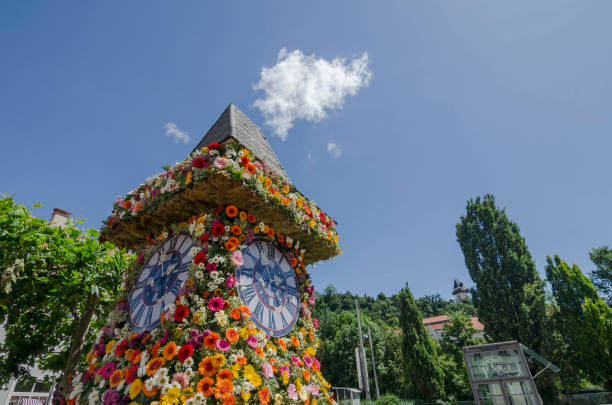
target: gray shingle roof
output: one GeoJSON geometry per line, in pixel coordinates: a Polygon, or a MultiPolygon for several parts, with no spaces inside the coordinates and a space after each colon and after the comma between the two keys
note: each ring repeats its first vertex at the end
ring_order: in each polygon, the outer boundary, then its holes
{"type": "Polygon", "coordinates": [[[272,169],[288,181],[290,181],[285,171],[261,130],[233,104],[230,104],[221,115],[198,144],[194,150],[201,148],[213,142],[221,143],[232,138],[253,152],[257,158],[264,161],[272,169]]]}

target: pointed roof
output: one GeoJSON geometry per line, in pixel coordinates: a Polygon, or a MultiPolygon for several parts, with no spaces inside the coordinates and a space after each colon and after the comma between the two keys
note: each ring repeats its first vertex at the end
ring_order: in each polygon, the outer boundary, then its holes
{"type": "Polygon", "coordinates": [[[266,163],[272,169],[288,181],[290,181],[283,167],[279,161],[262,131],[243,113],[234,104],[229,105],[194,149],[194,151],[214,142],[221,144],[231,139],[241,144],[248,149],[252,151],[255,156],[266,163]]]}

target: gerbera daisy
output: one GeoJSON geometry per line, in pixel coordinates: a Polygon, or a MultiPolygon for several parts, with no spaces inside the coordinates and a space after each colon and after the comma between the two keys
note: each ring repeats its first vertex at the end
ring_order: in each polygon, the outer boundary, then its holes
{"type": "Polygon", "coordinates": [[[214,380],[209,377],[203,377],[198,383],[196,387],[197,391],[203,395],[204,397],[208,397],[212,395],[213,393],[213,388],[214,380]]]}
{"type": "Polygon", "coordinates": [[[152,375],[164,365],[165,361],[162,357],[155,357],[148,362],[146,366],[147,375],[150,376],[152,375]]]}
{"type": "Polygon", "coordinates": [[[213,332],[208,335],[204,337],[204,346],[208,348],[209,349],[215,349],[217,340],[219,339],[219,335],[217,333],[213,332]]]}
{"type": "Polygon", "coordinates": [[[268,404],[270,400],[270,396],[269,391],[267,387],[265,387],[261,389],[258,394],[259,398],[259,402],[263,405],[267,405],[268,404]]]}
{"type": "Polygon", "coordinates": [[[111,387],[115,387],[120,384],[122,380],[123,382],[123,371],[120,369],[116,370],[115,370],[109,379],[109,386],[111,387]]]}
{"type": "MultiPolygon", "coordinates": [[[[234,343],[238,341],[239,337],[239,335],[237,331],[233,328],[228,328],[225,334],[225,335],[227,339],[230,343],[234,343]]],[[[235,308],[234,308],[238,314],[238,318],[233,318],[235,319],[239,319],[239,311],[235,308]]]]}
{"type": "Polygon", "coordinates": [[[232,218],[239,214],[237,213],[239,212],[236,206],[232,205],[228,205],[225,211],[227,216],[231,218],[232,218]]]}
{"type": "Polygon", "coordinates": [[[165,360],[169,361],[173,359],[176,356],[177,352],[177,347],[175,342],[171,341],[166,345],[162,351],[162,356],[163,356],[165,360]]]}
{"type": "Polygon", "coordinates": [[[189,313],[189,309],[188,307],[183,305],[179,305],[176,309],[174,314],[174,318],[176,322],[180,322],[187,317],[188,313],[189,313]]]}
{"type": "Polygon", "coordinates": [[[214,297],[210,299],[208,303],[208,307],[212,312],[216,312],[222,309],[223,309],[224,305],[223,299],[220,297],[214,297]]]}
{"type": "Polygon", "coordinates": [[[181,348],[178,353],[177,357],[180,362],[184,362],[193,355],[193,346],[190,344],[186,344],[181,347],[181,348]]]}
{"type": "Polygon", "coordinates": [[[223,339],[219,339],[216,343],[216,347],[220,350],[224,352],[228,351],[230,347],[230,345],[227,341],[223,339]]]}
{"type": "MultiPolygon", "coordinates": [[[[209,356],[207,356],[199,363],[198,368],[198,372],[203,375],[208,376],[212,376],[217,372],[218,368],[214,363],[212,358],[209,356]]],[[[212,381],[211,384],[212,386],[212,381]]]]}

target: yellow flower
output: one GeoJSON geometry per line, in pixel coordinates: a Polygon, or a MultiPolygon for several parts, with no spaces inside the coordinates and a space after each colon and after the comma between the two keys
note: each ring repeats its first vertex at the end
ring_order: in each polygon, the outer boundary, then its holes
{"type": "Polygon", "coordinates": [[[225,357],[222,354],[218,353],[214,355],[214,356],[212,359],[213,364],[217,367],[219,367],[225,363],[226,361],[225,357]]]}
{"type": "Polygon", "coordinates": [[[187,175],[185,181],[185,185],[187,185],[191,183],[193,174],[190,170],[187,175]]]}
{"type": "Polygon", "coordinates": [[[142,386],[142,381],[138,378],[131,383],[129,390],[129,395],[131,399],[134,399],[141,392],[142,386]]]}
{"type": "Polygon", "coordinates": [[[111,352],[116,341],[114,340],[110,340],[106,345],[105,349],[105,353],[107,354],[111,352]]]}
{"type": "Polygon", "coordinates": [[[249,337],[249,333],[247,329],[247,328],[244,327],[240,329],[240,337],[244,340],[245,340],[249,337]]]}
{"type": "MultiPolygon", "coordinates": [[[[316,226],[315,225],[315,220],[313,219],[312,218],[309,222],[309,226],[312,227],[316,226]]],[[[187,182],[186,184],[188,184],[187,182]]]]}
{"type": "Polygon", "coordinates": [[[289,376],[287,371],[283,371],[281,379],[282,379],[282,383],[283,385],[287,385],[289,381],[289,376]]]}
{"type": "Polygon", "coordinates": [[[235,379],[239,378],[239,373],[241,366],[239,363],[236,363],[232,366],[232,370],[233,376],[235,379]]]}
{"type": "Polygon", "coordinates": [[[251,393],[248,391],[242,391],[241,396],[244,402],[248,402],[251,396],[251,393]]]}
{"type": "Polygon", "coordinates": [[[206,153],[208,152],[208,148],[209,147],[205,146],[201,149],[202,151],[202,153],[206,153]]]}

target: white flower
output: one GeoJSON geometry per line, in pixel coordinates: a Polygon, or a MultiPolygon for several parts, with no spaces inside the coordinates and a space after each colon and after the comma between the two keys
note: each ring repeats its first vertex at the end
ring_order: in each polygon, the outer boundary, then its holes
{"type": "Polygon", "coordinates": [[[227,326],[228,322],[228,318],[225,312],[226,311],[221,310],[215,313],[215,319],[218,325],[222,327],[227,326]]]}
{"type": "Polygon", "coordinates": [[[201,404],[204,400],[203,394],[199,393],[197,393],[192,397],[196,405],[197,405],[201,404]]]}
{"type": "MultiPolygon", "coordinates": [[[[184,369],[184,371],[186,375],[190,378],[193,376],[193,372],[192,368],[188,367],[184,369]]],[[[186,363],[187,362],[183,363],[186,364],[186,363]]],[[[189,359],[191,359],[190,357],[189,359]]],[[[192,362],[193,364],[193,361],[192,362]]]]}
{"type": "Polygon", "coordinates": [[[92,390],[88,396],[89,405],[93,405],[97,403],[98,403],[99,397],[99,393],[96,389],[92,390]]]}
{"type": "Polygon", "coordinates": [[[155,385],[155,381],[154,377],[150,377],[152,378],[147,379],[144,384],[147,391],[152,391],[154,388],[156,384],[155,385]]]}
{"type": "Polygon", "coordinates": [[[244,352],[241,348],[240,350],[238,350],[236,354],[238,355],[236,356],[243,357],[244,357],[244,352]]]}
{"type": "Polygon", "coordinates": [[[236,354],[232,354],[230,357],[230,361],[233,363],[235,363],[237,361],[238,357],[236,354]]]}
{"type": "MultiPolygon", "coordinates": [[[[202,270],[197,270],[195,273],[196,280],[197,279],[202,279],[204,276],[204,274],[202,270]]],[[[203,265],[203,263],[200,264],[203,265]]]]}

